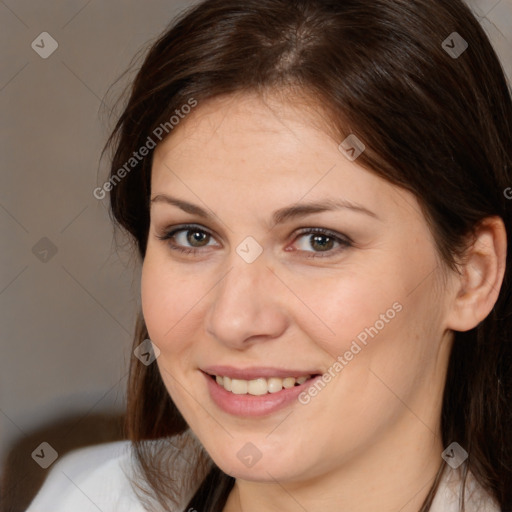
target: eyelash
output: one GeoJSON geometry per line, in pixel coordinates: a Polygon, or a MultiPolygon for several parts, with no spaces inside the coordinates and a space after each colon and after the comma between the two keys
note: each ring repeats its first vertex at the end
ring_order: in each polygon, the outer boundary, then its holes
{"type": "MultiPolygon", "coordinates": [[[[303,228],[298,232],[295,240],[301,236],[310,235],[321,235],[325,236],[339,244],[339,248],[326,251],[303,251],[311,254],[306,255],[307,258],[324,258],[332,256],[343,250],[353,246],[353,242],[347,237],[323,228],[303,228]],[[321,253],[327,253],[326,257],[321,253]]],[[[192,225],[183,225],[157,236],[158,239],[168,242],[171,249],[178,251],[184,254],[195,254],[201,251],[202,248],[186,248],[176,244],[172,240],[177,233],[184,231],[193,231],[206,234],[213,237],[213,234],[207,230],[202,228],[197,225],[192,225]]]]}

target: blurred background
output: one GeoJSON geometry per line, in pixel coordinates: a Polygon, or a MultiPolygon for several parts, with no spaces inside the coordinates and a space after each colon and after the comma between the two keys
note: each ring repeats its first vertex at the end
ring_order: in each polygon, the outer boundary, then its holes
{"type": "MultiPolygon", "coordinates": [[[[98,201],[92,193],[107,177],[107,160],[100,162],[100,154],[116,115],[115,102],[134,72],[115,83],[136,55],[141,55],[179,12],[196,2],[172,0],[137,1],[133,0],[0,0],[0,64],[1,150],[0,223],[1,236],[0,267],[0,509],[7,512],[24,511],[48,472],[31,455],[47,442],[60,456],[77,447],[121,439],[126,382],[135,316],[139,308],[139,268],[129,248],[116,245],[107,209],[107,198],[98,201]]],[[[512,80],[512,0],[468,0],[494,45],[508,75],[512,80]]]]}

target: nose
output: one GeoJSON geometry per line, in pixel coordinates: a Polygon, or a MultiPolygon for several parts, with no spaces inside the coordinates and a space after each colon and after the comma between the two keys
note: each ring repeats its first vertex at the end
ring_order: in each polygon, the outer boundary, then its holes
{"type": "Polygon", "coordinates": [[[285,309],[286,299],[285,295],[286,290],[268,267],[263,256],[252,263],[247,263],[235,254],[233,259],[240,259],[234,262],[227,274],[215,288],[205,320],[207,332],[220,342],[233,349],[242,350],[255,343],[279,337],[285,332],[289,323],[289,318],[285,309]]]}

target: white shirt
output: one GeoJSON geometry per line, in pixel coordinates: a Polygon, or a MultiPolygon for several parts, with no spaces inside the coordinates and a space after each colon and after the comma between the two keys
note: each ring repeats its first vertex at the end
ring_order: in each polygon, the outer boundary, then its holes
{"type": "Polygon", "coordinates": [[[43,486],[28,508],[27,512],[146,512],[133,490],[131,486],[127,475],[130,462],[130,441],[118,441],[79,449],[66,454],[52,465],[43,486]]]}
{"type": "MultiPolygon", "coordinates": [[[[67,454],[53,464],[43,486],[29,507],[25,512],[147,512],[133,490],[129,479],[131,463],[131,445],[129,441],[119,441],[78,449],[67,454]]],[[[458,501],[457,473],[447,468],[447,476],[441,483],[431,508],[431,512],[459,512],[458,501]]],[[[473,479],[468,479],[466,495],[466,512],[500,512],[499,508],[473,479]]]]}

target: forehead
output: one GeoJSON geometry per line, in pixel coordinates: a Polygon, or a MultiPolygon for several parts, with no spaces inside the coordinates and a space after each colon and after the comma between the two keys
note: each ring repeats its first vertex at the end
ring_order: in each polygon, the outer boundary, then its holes
{"type": "MultiPolygon", "coordinates": [[[[289,97],[284,102],[281,95],[262,95],[254,93],[238,94],[213,98],[199,104],[191,113],[184,117],[165,140],[157,146],[155,153],[161,157],[171,150],[176,154],[189,152],[193,147],[215,146],[216,152],[224,151],[233,154],[254,149],[261,141],[268,142],[279,139],[281,143],[275,150],[285,151],[289,146],[304,144],[306,132],[311,136],[315,126],[320,133],[322,127],[322,139],[327,137],[327,119],[322,116],[319,109],[305,98],[289,97]]],[[[265,143],[265,151],[270,151],[269,145],[265,143]]]]}
{"type": "Polygon", "coordinates": [[[200,104],[175,127],[171,134],[156,148],[153,161],[152,192],[164,192],[177,187],[190,197],[190,191],[200,190],[210,198],[224,197],[235,189],[237,194],[253,200],[258,197],[262,206],[272,200],[279,203],[292,203],[304,198],[311,201],[338,196],[353,202],[365,203],[375,209],[390,202],[408,210],[415,199],[411,196],[405,203],[403,196],[406,192],[346,158],[338,148],[339,143],[326,127],[328,123],[319,111],[301,99],[295,103],[274,97],[261,98],[257,95],[238,95],[218,98],[200,104]]]}

